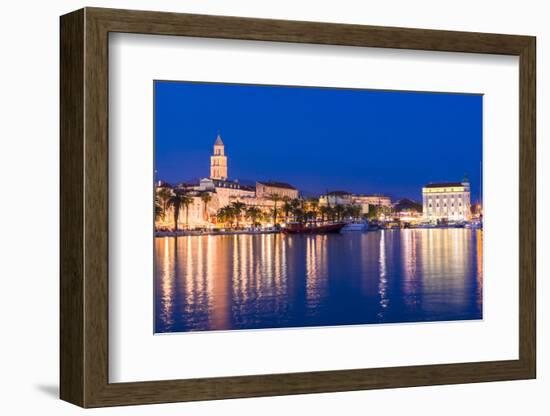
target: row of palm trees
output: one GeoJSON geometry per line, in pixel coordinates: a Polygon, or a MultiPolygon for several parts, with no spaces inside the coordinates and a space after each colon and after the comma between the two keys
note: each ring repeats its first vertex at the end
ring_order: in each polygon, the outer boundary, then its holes
{"type": "Polygon", "coordinates": [[[283,203],[282,210],[284,214],[285,221],[308,222],[319,221],[342,221],[346,219],[360,219],[362,212],[362,207],[356,204],[348,204],[320,205],[318,198],[296,199],[282,198],[283,203]]]}
{"type": "Polygon", "coordinates": [[[269,214],[264,212],[259,208],[255,206],[248,206],[240,201],[236,201],[219,209],[217,214],[217,218],[220,223],[226,223],[231,226],[234,224],[237,228],[240,226],[240,222],[245,218],[249,220],[254,226],[259,226],[262,221],[269,220],[269,214]]]}
{"type": "Polygon", "coordinates": [[[274,225],[278,225],[278,220],[282,219],[286,222],[292,221],[297,222],[332,221],[342,221],[349,218],[358,219],[361,217],[362,211],[360,206],[355,204],[347,205],[338,204],[333,206],[324,205],[320,206],[318,198],[299,199],[297,198],[280,197],[279,195],[271,195],[269,199],[274,203],[272,208],[266,211],[254,206],[248,206],[241,202],[234,202],[220,209],[217,214],[217,220],[221,223],[226,223],[231,226],[235,225],[238,228],[243,219],[248,219],[255,227],[262,222],[272,221],[274,225]]]}

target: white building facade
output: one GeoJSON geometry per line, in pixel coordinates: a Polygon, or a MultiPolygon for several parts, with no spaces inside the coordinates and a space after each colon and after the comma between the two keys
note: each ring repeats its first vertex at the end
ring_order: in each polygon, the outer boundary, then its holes
{"type": "Polygon", "coordinates": [[[423,187],[422,191],[423,199],[423,217],[425,221],[436,222],[439,220],[454,221],[469,221],[471,217],[470,183],[465,179],[463,182],[437,183],[429,184],[423,187]]]}

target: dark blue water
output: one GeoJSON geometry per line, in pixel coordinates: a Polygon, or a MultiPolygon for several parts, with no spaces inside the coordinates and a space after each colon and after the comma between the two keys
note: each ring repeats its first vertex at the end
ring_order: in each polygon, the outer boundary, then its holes
{"type": "Polygon", "coordinates": [[[482,231],[465,229],[407,229],[330,235],[292,236],[279,234],[169,237],[155,239],[155,333],[172,332],[342,325],[359,324],[467,320],[482,319],[482,231]]]}

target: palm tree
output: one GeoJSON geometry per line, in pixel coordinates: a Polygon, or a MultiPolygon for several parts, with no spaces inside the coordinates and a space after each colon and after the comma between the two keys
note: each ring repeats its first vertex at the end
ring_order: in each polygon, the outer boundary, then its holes
{"type": "Polygon", "coordinates": [[[305,212],[305,217],[306,221],[315,221],[316,217],[316,212],[311,210],[309,210],[305,212]]]}
{"type": "Polygon", "coordinates": [[[258,225],[257,219],[261,216],[261,210],[255,206],[251,206],[246,209],[246,214],[245,212],[246,217],[250,219],[253,225],[254,226],[258,225]]]}
{"type": "Polygon", "coordinates": [[[326,205],[324,205],[320,207],[321,220],[324,222],[325,220],[329,218],[331,209],[330,206],[326,205]]]}
{"type": "Polygon", "coordinates": [[[241,217],[243,211],[246,207],[245,203],[238,201],[234,201],[236,202],[232,202],[230,206],[233,211],[236,218],[236,223],[237,229],[239,226],[239,220],[241,217]]]}
{"type": "Polygon", "coordinates": [[[212,200],[212,197],[210,193],[208,192],[202,192],[200,195],[200,197],[204,205],[204,218],[207,222],[209,218],[207,207],[208,203],[212,200]]]}
{"type": "Polygon", "coordinates": [[[293,208],[291,200],[288,196],[284,196],[283,199],[283,209],[285,217],[285,221],[289,221],[288,220],[289,215],[293,208]]]}
{"type": "Polygon", "coordinates": [[[174,229],[176,232],[178,229],[178,224],[180,208],[181,208],[182,204],[181,194],[177,193],[175,193],[175,194],[171,196],[167,203],[167,205],[173,209],[174,229]]]}
{"type": "MultiPolygon", "coordinates": [[[[302,200],[298,199],[299,198],[295,198],[291,200],[291,204],[292,210],[290,210],[294,213],[297,211],[295,210],[301,209],[303,212],[303,205],[302,200]]],[[[294,217],[295,221],[296,221],[296,216],[294,217]]]]}
{"type": "Polygon", "coordinates": [[[345,211],[345,207],[341,204],[336,204],[334,211],[336,215],[337,220],[340,221],[342,220],[343,215],[345,211]]]}
{"type": "Polygon", "coordinates": [[[309,198],[308,201],[310,215],[314,221],[315,220],[316,220],[319,208],[319,202],[318,198],[309,198]]]}
{"type": "Polygon", "coordinates": [[[262,211],[260,215],[260,220],[264,222],[268,222],[272,219],[272,215],[270,211],[269,210],[267,211],[262,211]]]}
{"type": "Polygon", "coordinates": [[[168,207],[169,201],[173,194],[172,190],[169,188],[165,187],[161,187],[161,188],[157,190],[156,195],[159,199],[159,201],[162,207],[162,212],[166,212],[168,207]]]}
{"type": "Polygon", "coordinates": [[[277,202],[281,200],[281,199],[280,195],[276,194],[271,194],[269,197],[270,200],[274,202],[273,215],[273,221],[275,226],[277,223],[277,218],[278,214],[277,207],[277,202]]]}
{"type": "Polygon", "coordinates": [[[305,218],[305,212],[299,204],[297,207],[293,208],[293,215],[296,222],[303,222],[305,218]]]}
{"type": "Polygon", "coordinates": [[[184,193],[182,196],[182,203],[185,208],[186,216],[186,227],[187,229],[189,225],[188,222],[188,214],[189,206],[193,201],[193,197],[189,195],[184,193]]]}
{"type": "Polygon", "coordinates": [[[155,212],[155,221],[164,218],[165,212],[164,212],[162,204],[157,194],[155,197],[155,204],[154,208],[155,212]]]}
{"type": "Polygon", "coordinates": [[[235,216],[233,208],[230,206],[225,206],[221,208],[220,208],[217,213],[217,218],[219,222],[224,223],[228,223],[231,225],[233,220],[235,216]]]}
{"type": "Polygon", "coordinates": [[[192,203],[193,199],[191,196],[181,191],[177,191],[170,197],[168,204],[172,207],[174,211],[173,216],[174,214],[174,227],[177,232],[178,226],[179,212],[182,207],[185,207],[186,211],[186,226],[188,226],[188,206],[192,203]]]}
{"type": "Polygon", "coordinates": [[[362,210],[360,206],[356,204],[353,203],[347,207],[348,215],[354,219],[355,220],[359,219],[359,218],[361,215],[362,210]]]}
{"type": "Polygon", "coordinates": [[[368,218],[372,220],[377,219],[378,215],[378,207],[377,205],[369,204],[368,206],[368,210],[367,214],[368,218]]]}
{"type": "Polygon", "coordinates": [[[278,214],[275,208],[272,208],[268,210],[269,215],[267,217],[268,221],[271,220],[275,226],[277,225],[276,220],[278,214]]]}

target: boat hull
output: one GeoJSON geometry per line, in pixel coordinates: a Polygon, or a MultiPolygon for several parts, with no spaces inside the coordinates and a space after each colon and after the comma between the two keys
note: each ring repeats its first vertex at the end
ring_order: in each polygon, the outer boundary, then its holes
{"type": "Polygon", "coordinates": [[[335,233],[339,233],[346,224],[344,223],[336,223],[334,224],[330,224],[314,226],[306,226],[302,224],[298,225],[294,225],[283,228],[283,233],[288,234],[318,234],[335,233]]]}
{"type": "Polygon", "coordinates": [[[359,232],[368,230],[368,226],[367,223],[350,223],[343,227],[342,232],[359,232]]]}

